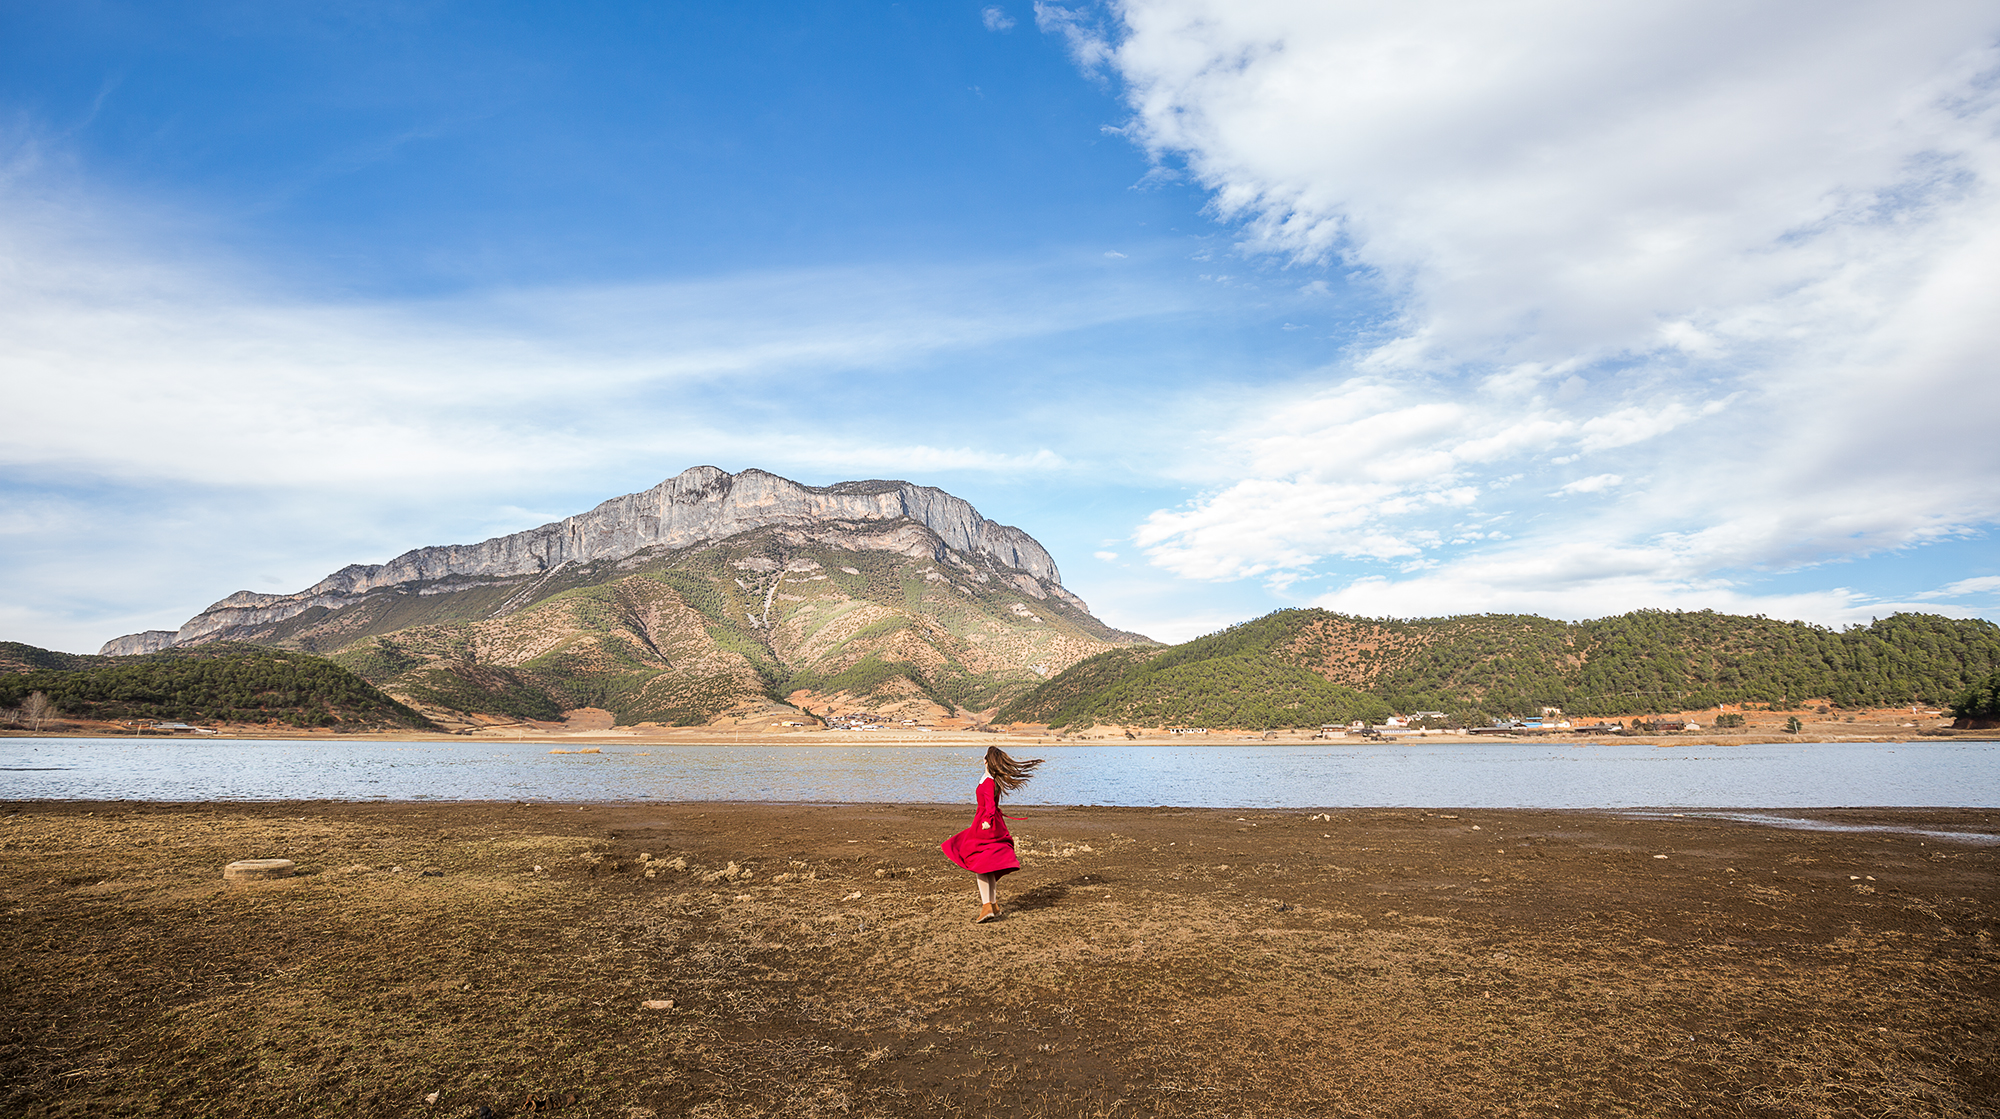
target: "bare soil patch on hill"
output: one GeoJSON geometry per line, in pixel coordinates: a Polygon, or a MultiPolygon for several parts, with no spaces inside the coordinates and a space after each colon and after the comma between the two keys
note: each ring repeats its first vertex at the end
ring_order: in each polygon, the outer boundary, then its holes
{"type": "Polygon", "coordinates": [[[1005,919],[976,926],[972,885],[934,847],[971,815],[959,806],[17,803],[0,807],[0,1114],[30,1116],[550,1115],[603,1117],[914,1116],[1992,1116],[2000,1105],[2000,845],[1924,832],[2000,832],[2000,811],[1884,810],[1783,813],[1889,831],[1795,831],[1711,819],[1452,809],[1290,812],[1010,808],[1026,869],[1004,881],[1005,919]],[[260,856],[294,859],[296,878],[226,884],[225,863],[260,856]]]}

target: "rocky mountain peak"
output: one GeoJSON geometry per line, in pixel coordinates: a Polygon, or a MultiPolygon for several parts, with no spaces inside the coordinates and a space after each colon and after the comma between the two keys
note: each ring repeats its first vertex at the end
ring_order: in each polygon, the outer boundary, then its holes
{"type": "Polygon", "coordinates": [[[568,565],[622,559],[651,548],[679,549],[774,525],[808,531],[820,527],[861,528],[870,523],[913,522],[934,534],[946,550],[980,557],[1015,572],[1024,586],[1039,584],[1062,596],[1058,569],[1046,550],[1022,530],[985,519],[969,503],[939,489],[898,480],[863,480],[815,488],[755,468],[732,474],[712,466],[696,466],[641,492],[609,499],[589,511],[532,529],[471,544],[417,548],[380,565],[350,565],[303,591],[283,596],[242,590],[218,601],[167,637],[162,630],[116,638],[102,647],[105,654],[129,654],[207,639],[240,626],[278,621],[316,607],[337,610],[376,589],[433,582],[455,576],[492,578],[544,574],[568,565]]]}

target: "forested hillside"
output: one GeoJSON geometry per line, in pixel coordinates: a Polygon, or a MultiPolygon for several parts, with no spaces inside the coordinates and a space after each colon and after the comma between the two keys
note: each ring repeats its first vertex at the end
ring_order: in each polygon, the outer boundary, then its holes
{"type": "Polygon", "coordinates": [[[0,640],[0,673],[73,669],[97,662],[102,658],[45,649],[19,642],[0,640]]]}
{"type": "Polygon", "coordinates": [[[18,708],[32,693],[44,693],[60,717],[104,720],[129,719],[266,723],[361,730],[382,727],[430,728],[429,722],[344,668],[322,657],[249,645],[214,644],[131,657],[85,656],[52,652],[8,642],[0,650],[0,709],[18,708]]]}
{"type": "Polygon", "coordinates": [[[1952,710],[1960,726],[1969,729],[1988,729],[2000,726],[2000,671],[1983,680],[1977,681],[1952,703],[1952,710]]]}
{"type": "MultiPolygon", "coordinates": [[[[1030,708],[1027,700],[1003,712],[998,721],[1035,721],[1057,726],[1124,724],[1144,726],[1223,726],[1257,729],[1318,725],[1364,718],[1378,720],[1391,712],[1379,699],[1329,681],[1305,669],[1258,655],[1223,655],[1187,662],[1164,662],[1164,657],[1146,658],[1104,687],[1073,692],[1047,708],[1030,708]]],[[[1049,697],[1038,691],[1030,699],[1049,697]]],[[[1099,659],[1119,657],[1116,651],[1099,659]]],[[[1102,670],[1102,664],[1085,670],[1102,670]]]]}
{"type": "Polygon", "coordinates": [[[1308,712],[1340,711],[1348,720],[1379,712],[1442,711],[1465,724],[1556,707],[1573,716],[1624,716],[1732,705],[1787,708],[1813,698],[1848,708],[1951,703],[2000,669],[2000,626],[1983,621],[1904,613],[1841,631],[1801,623],[1701,612],[1644,611],[1574,624],[1524,615],[1484,615],[1408,621],[1354,618],[1321,610],[1287,610],[1164,650],[1121,650],[1077,664],[1001,711],[997,720],[1056,724],[1189,722],[1248,727],[1313,725],[1308,712]],[[1340,702],[1310,703],[1278,666],[1305,672],[1350,691],[1340,702]],[[1240,717],[1217,720],[1218,696],[1229,696],[1240,717]]]}

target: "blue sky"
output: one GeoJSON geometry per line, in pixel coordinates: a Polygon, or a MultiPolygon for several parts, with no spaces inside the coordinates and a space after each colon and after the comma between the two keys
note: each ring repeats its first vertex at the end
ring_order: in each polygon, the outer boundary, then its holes
{"type": "Polygon", "coordinates": [[[944,487],[1045,542],[1071,585],[1110,623],[1175,641],[1290,604],[1398,617],[1509,610],[1580,619],[1644,607],[1726,610],[1845,624],[1907,608],[2000,619],[2000,460],[1990,418],[2000,413],[2000,12],[1979,3],[1689,3],[1647,13],[1579,3],[1365,5],[1277,0],[1135,0],[1114,4],[13,3],[0,8],[0,368],[13,407],[0,442],[0,637],[82,652],[139,628],[170,628],[230,591],[296,591],[342,565],[532,527],[699,464],[770,470],[809,483],[893,476],[944,487]]]}

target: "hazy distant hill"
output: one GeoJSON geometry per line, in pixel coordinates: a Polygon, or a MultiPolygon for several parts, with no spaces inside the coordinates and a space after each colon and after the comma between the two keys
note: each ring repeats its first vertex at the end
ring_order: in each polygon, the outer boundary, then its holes
{"type": "Polygon", "coordinates": [[[135,656],[83,656],[0,642],[0,708],[17,708],[32,692],[42,692],[54,703],[60,717],[107,720],[128,719],[254,723],[361,730],[402,727],[431,729],[428,721],[341,666],[321,657],[252,646],[218,643],[135,656]]]}
{"type": "MultiPolygon", "coordinates": [[[[238,592],[198,615],[170,637],[174,648],[225,639],[323,653],[436,717],[472,712],[549,719],[581,706],[610,709],[620,723],[704,724],[720,718],[797,709],[952,714],[989,710],[1085,657],[1148,639],[1108,628],[1062,586],[1054,561],[1027,533],[983,519],[967,502],[935,489],[886,480],[810,488],[757,470],[736,475],[703,466],[556,524],[472,545],[418,549],[383,565],[348,567],[297,595],[238,592]]],[[[145,633],[107,643],[105,653],[139,651],[163,638],[145,633]]]]}
{"type": "Polygon", "coordinates": [[[1119,650],[1084,661],[1006,706],[995,720],[1070,725],[1187,723],[1255,728],[1312,724],[1434,709],[1471,722],[1558,706],[1570,715],[1609,716],[1688,710],[1725,703],[1786,706],[1817,698],[1845,707],[1951,703],[2000,668],[2000,626],[1983,621],[1903,613],[1844,631],[1759,617],[1649,610],[1576,624],[1523,615],[1486,615],[1407,621],[1355,618],[1318,610],[1286,610],[1171,648],[1119,650]]]}

